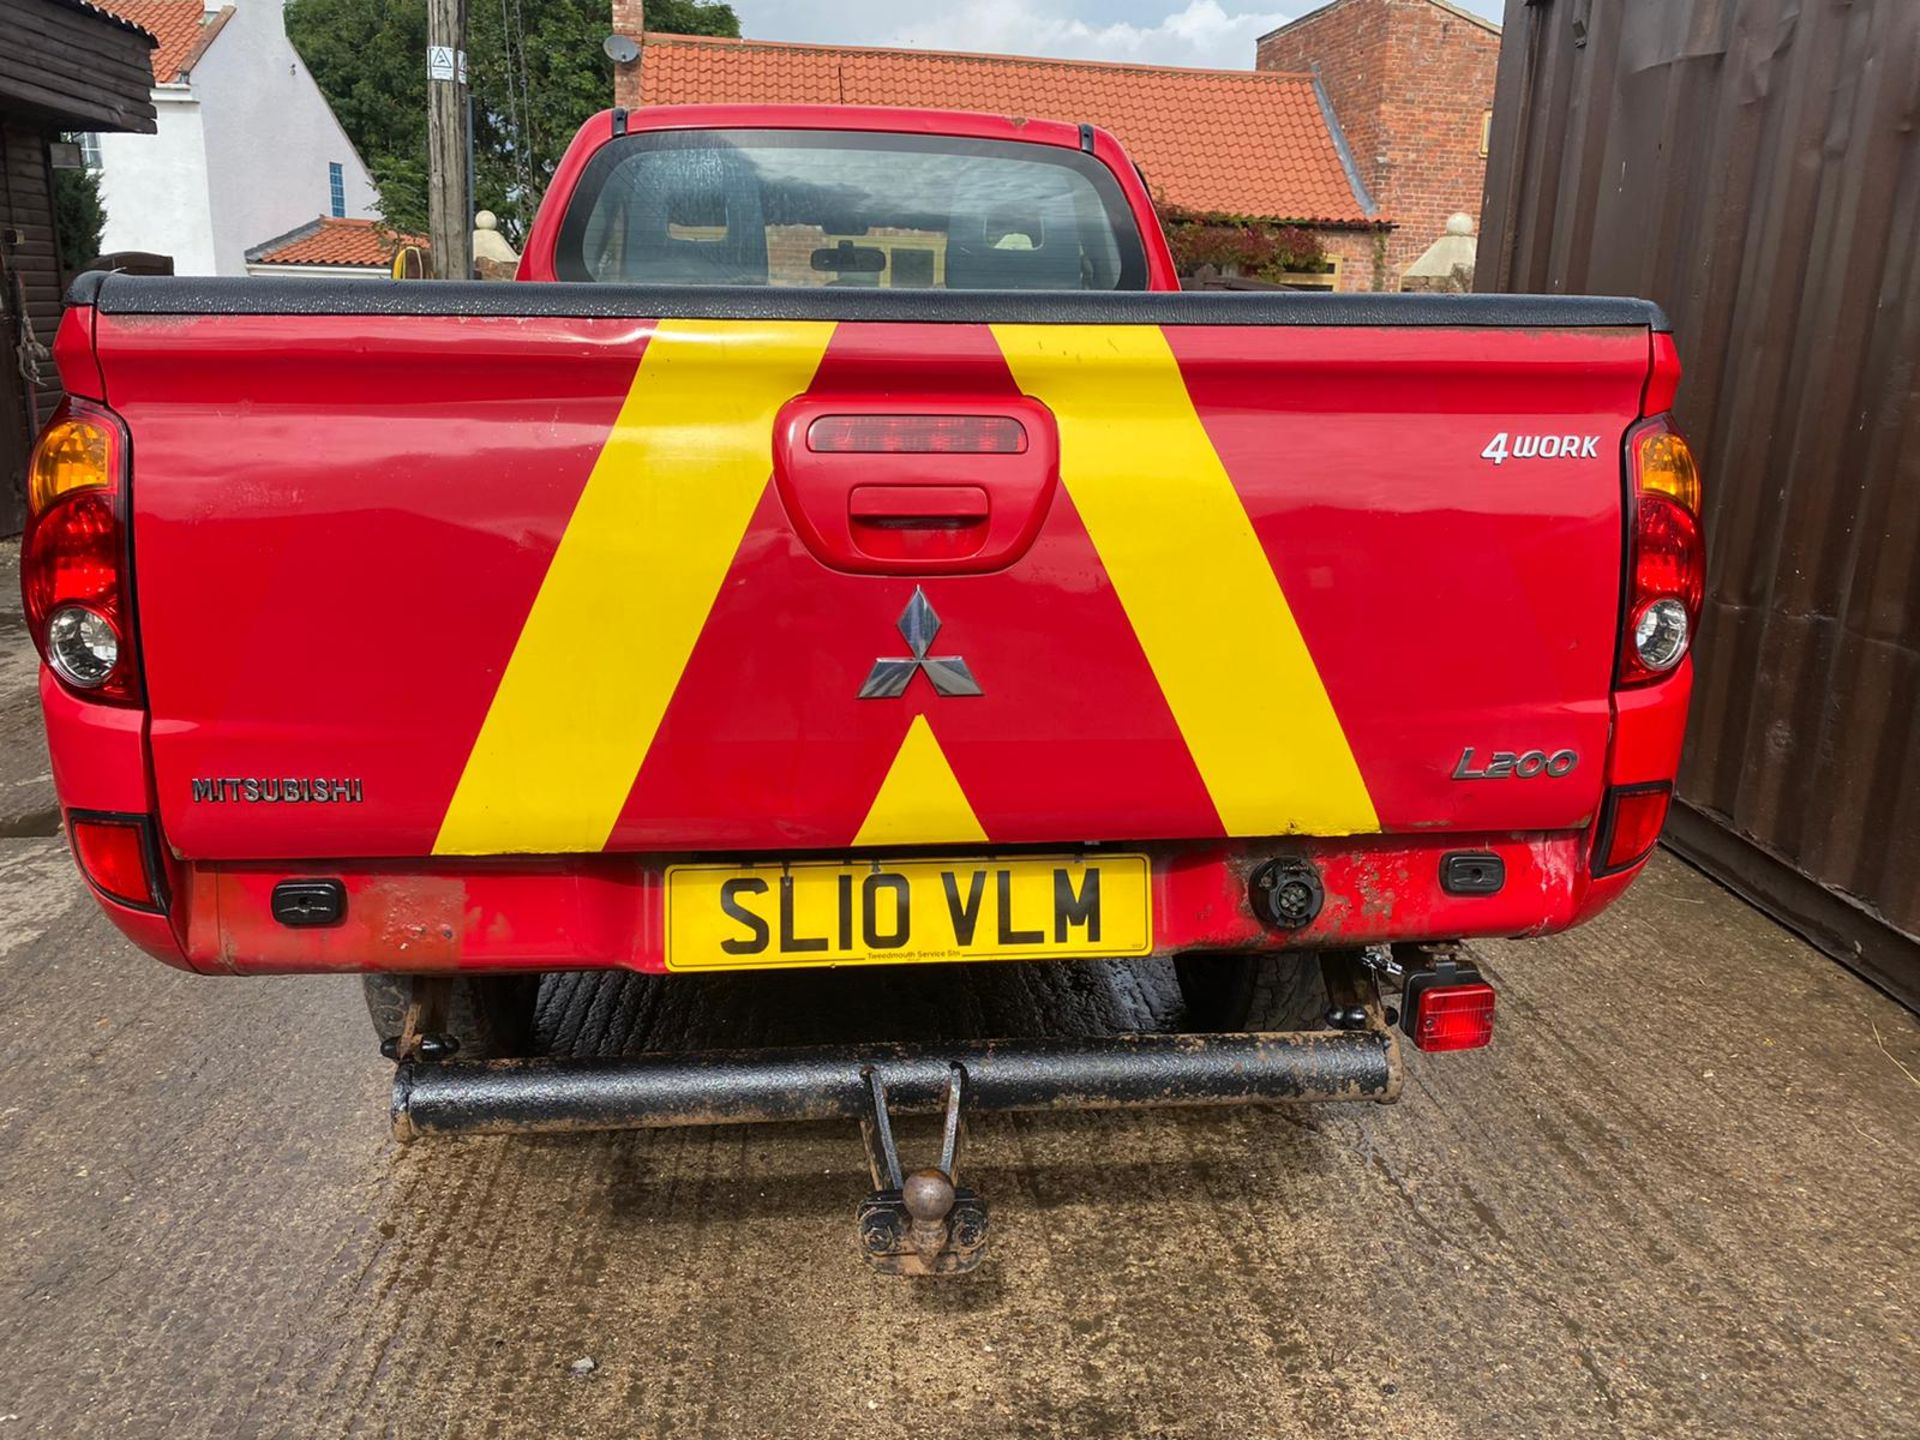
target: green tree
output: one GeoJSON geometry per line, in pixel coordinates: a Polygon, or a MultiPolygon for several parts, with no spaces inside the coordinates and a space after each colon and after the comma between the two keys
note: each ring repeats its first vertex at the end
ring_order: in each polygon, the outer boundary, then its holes
{"type": "Polygon", "coordinates": [[[63,271],[74,271],[99,254],[106,213],[100,194],[98,173],[83,169],[58,169],[54,171],[54,204],[59,263],[63,271]]]}
{"type": "Polygon", "coordinates": [[[426,0],[292,0],[285,12],[288,33],[375,180],[386,222],[398,230],[423,234],[426,228],[426,0]]]}
{"type": "MultiPolygon", "coordinates": [[[[474,100],[475,205],[498,214],[504,234],[519,245],[565,147],[584,120],[611,103],[614,66],[600,47],[610,29],[608,0],[469,0],[469,74],[474,100]]],[[[403,232],[424,233],[427,228],[426,0],[290,0],[286,10],[288,32],[374,177],[386,223],[403,232]]],[[[739,36],[739,21],[730,5],[702,0],[654,0],[648,7],[649,28],[676,33],[739,36]]]]}

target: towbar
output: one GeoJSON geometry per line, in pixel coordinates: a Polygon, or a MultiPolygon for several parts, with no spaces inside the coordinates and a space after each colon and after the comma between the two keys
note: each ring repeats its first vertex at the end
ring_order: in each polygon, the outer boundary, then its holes
{"type": "Polygon", "coordinates": [[[403,1142],[434,1134],[575,1132],[592,1130],[857,1119],[870,1112],[869,1073],[884,1076],[888,1104],[895,1114],[941,1113],[955,1065],[965,1073],[967,1107],[983,1111],[1082,1110],[1397,1099],[1403,1081],[1398,1038],[1371,1024],[1364,1029],[1264,1034],[1141,1034],[1092,1039],[1017,1039],[918,1045],[890,1044],[650,1055],[608,1060],[542,1058],[478,1063],[406,1061],[396,1067],[391,1114],[395,1137],[403,1142]]]}

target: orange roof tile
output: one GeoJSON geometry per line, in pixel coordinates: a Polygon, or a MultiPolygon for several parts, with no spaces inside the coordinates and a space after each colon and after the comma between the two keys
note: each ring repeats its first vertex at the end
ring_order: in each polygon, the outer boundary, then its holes
{"type": "Polygon", "coordinates": [[[397,232],[374,220],[322,217],[246,251],[249,264],[328,265],[383,268],[389,265],[397,249],[406,243],[426,247],[426,239],[397,232]]]}
{"type": "Polygon", "coordinates": [[[638,66],[640,99],[646,104],[843,104],[912,106],[1097,123],[1114,132],[1145,171],[1156,196],[1178,206],[1206,212],[1338,224],[1384,223],[1357,199],[1308,75],[1260,71],[1223,71],[979,54],[708,38],[646,34],[638,66]]]}
{"type": "Polygon", "coordinates": [[[231,5],[209,15],[200,0],[115,0],[108,8],[115,14],[152,34],[159,44],[149,57],[156,84],[167,84],[182,80],[234,11],[231,5]]]}

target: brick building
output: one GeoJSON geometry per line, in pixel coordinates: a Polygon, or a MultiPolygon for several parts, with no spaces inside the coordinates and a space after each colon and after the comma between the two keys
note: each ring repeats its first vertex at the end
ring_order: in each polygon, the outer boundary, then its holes
{"type": "Polygon", "coordinates": [[[1332,0],[1328,4],[1260,38],[1255,61],[1260,71],[1313,73],[1318,77],[1346,139],[1360,177],[1376,206],[1397,222],[1386,251],[1394,279],[1443,234],[1449,215],[1463,211],[1479,223],[1501,27],[1442,0],[1332,0]]]}
{"type": "Polygon", "coordinates": [[[615,103],[619,105],[748,103],[889,105],[977,111],[1094,123],[1113,131],[1141,166],[1158,201],[1195,212],[1300,225],[1312,231],[1337,269],[1326,282],[1341,291],[1396,288],[1383,266],[1392,222],[1358,182],[1323,88],[1307,73],[1207,70],[966,53],[693,37],[645,32],[638,0],[613,0],[613,28],[638,42],[639,58],[615,68],[615,103]]]}

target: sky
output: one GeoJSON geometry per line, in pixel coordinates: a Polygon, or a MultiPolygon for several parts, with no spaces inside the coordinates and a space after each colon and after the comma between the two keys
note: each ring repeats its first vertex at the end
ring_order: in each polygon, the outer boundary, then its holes
{"type": "MultiPolygon", "coordinates": [[[[921,47],[1225,68],[1251,68],[1256,37],[1317,7],[1318,0],[1022,0],[948,0],[930,5],[890,0],[731,0],[748,38],[921,47]]],[[[1505,0],[1453,0],[1462,7],[1497,21],[1501,18],[1505,0]]]]}

